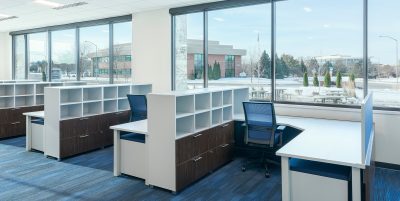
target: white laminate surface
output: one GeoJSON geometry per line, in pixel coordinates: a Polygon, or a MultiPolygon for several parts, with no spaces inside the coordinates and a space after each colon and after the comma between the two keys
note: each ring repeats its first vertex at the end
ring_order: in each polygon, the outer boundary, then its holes
{"type": "Polygon", "coordinates": [[[141,134],[145,134],[146,135],[148,134],[147,121],[148,120],[140,120],[142,121],[137,121],[123,124],[115,125],[116,126],[111,126],[110,129],[121,131],[130,132],[141,134]]]}
{"type": "Polygon", "coordinates": [[[31,112],[23,113],[23,115],[28,116],[40,118],[44,118],[45,116],[44,111],[37,111],[35,112],[31,112]]]}

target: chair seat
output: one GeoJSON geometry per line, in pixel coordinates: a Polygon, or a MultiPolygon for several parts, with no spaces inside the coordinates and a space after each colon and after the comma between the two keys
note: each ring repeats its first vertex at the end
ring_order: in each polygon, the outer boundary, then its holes
{"type": "Polygon", "coordinates": [[[311,161],[299,159],[290,159],[290,170],[310,174],[338,179],[348,181],[352,180],[351,179],[351,168],[349,167],[338,165],[311,161]]]}
{"type": "MultiPolygon", "coordinates": [[[[255,140],[263,141],[270,140],[270,136],[271,134],[266,133],[262,131],[252,130],[251,131],[247,131],[249,132],[249,136],[251,136],[252,140],[257,141],[255,140]]],[[[275,130],[274,140],[274,144],[278,144],[280,141],[280,135],[282,134],[282,130],[275,130]]]]}
{"type": "Polygon", "coordinates": [[[131,141],[142,143],[145,143],[145,136],[144,134],[140,134],[127,132],[121,132],[121,136],[120,139],[131,141]]]}

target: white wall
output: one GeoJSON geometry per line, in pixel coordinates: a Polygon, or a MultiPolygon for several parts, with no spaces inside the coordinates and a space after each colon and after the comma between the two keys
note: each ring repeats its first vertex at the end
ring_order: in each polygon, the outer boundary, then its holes
{"type": "Polygon", "coordinates": [[[10,33],[0,33],[0,80],[7,80],[11,79],[12,69],[11,64],[12,66],[11,57],[12,57],[11,54],[12,49],[11,44],[12,44],[11,37],[9,34],[10,33]]]}
{"type": "MultiPolygon", "coordinates": [[[[400,112],[382,111],[374,111],[375,133],[375,161],[400,165],[400,112]]],[[[277,114],[282,115],[298,116],[318,118],[342,120],[355,121],[360,121],[361,118],[360,109],[334,108],[310,106],[288,105],[276,104],[276,110],[277,114]]],[[[338,145],[338,149],[340,149],[340,145],[338,145]]]]}
{"type": "Polygon", "coordinates": [[[153,92],[163,92],[171,90],[171,19],[168,9],[163,9],[161,10],[150,11],[133,14],[133,46],[132,50],[133,70],[133,81],[141,83],[153,83],[153,92]]]}

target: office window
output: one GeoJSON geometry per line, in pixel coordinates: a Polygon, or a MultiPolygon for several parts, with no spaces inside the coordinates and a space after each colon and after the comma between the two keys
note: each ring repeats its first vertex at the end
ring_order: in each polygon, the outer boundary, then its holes
{"type": "Polygon", "coordinates": [[[82,81],[86,81],[90,83],[110,83],[110,74],[100,74],[99,72],[100,70],[109,69],[109,25],[101,25],[99,26],[95,26],[80,28],[80,75],[82,81]]]}
{"type": "Polygon", "coordinates": [[[71,29],[69,30],[65,30],[52,32],[52,42],[51,40],[52,48],[52,71],[51,75],[52,77],[51,81],[76,81],[77,79],[76,51],[75,43],[76,37],[75,29],[71,29]]]}
{"type": "Polygon", "coordinates": [[[400,2],[396,0],[388,0],[384,1],[374,0],[369,0],[369,13],[368,11],[369,24],[368,29],[369,41],[369,56],[368,89],[374,93],[374,102],[375,106],[386,107],[400,107],[400,91],[398,45],[400,38],[400,31],[396,25],[400,16],[398,9],[400,6],[400,2]]]}
{"type": "Polygon", "coordinates": [[[113,69],[114,83],[128,83],[132,81],[132,64],[131,60],[132,48],[132,22],[125,22],[123,23],[117,23],[113,25],[114,35],[114,56],[113,69]]]}
{"type": "Polygon", "coordinates": [[[277,31],[276,40],[277,47],[276,52],[276,100],[282,101],[339,104],[360,104],[363,94],[363,0],[339,0],[333,1],[303,0],[276,2],[276,27],[277,31]]]}
{"type": "Polygon", "coordinates": [[[15,79],[23,79],[27,78],[25,76],[26,71],[25,60],[26,57],[25,52],[25,36],[23,35],[17,35],[19,36],[15,36],[15,48],[14,50],[15,54],[15,58],[14,63],[15,61],[15,66],[14,73],[15,79]]]}
{"type": "Polygon", "coordinates": [[[271,47],[271,3],[212,11],[208,12],[208,69],[209,87],[230,86],[246,86],[250,87],[251,95],[250,99],[261,100],[270,100],[271,94],[271,82],[270,77],[271,67],[270,63],[271,47]]]}
{"type": "Polygon", "coordinates": [[[28,79],[30,80],[34,80],[47,81],[49,80],[48,75],[49,75],[48,60],[48,36],[47,32],[45,33],[40,33],[28,34],[28,61],[29,65],[28,70],[28,79]]]}
{"type": "Polygon", "coordinates": [[[203,13],[194,13],[190,14],[174,16],[175,20],[175,79],[175,86],[176,90],[184,90],[197,88],[201,88],[204,86],[203,71],[200,67],[198,62],[199,56],[204,54],[203,47],[204,36],[203,32],[203,13]],[[195,61],[195,55],[197,55],[196,62],[195,61]],[[197,71],[195,65],[197,65],[197,71]]]}

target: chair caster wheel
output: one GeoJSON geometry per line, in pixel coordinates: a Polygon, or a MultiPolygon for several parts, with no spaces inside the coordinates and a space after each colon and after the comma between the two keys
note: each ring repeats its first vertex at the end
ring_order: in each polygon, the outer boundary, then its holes
{"type": "Polygon", "coordinates": [[[247,170],[245,169],[247,168],[243,167],[241,168],[242,172],[245,172],[247,170]]]}
{"type": "Polygon", "coordinates": [[[270,178],[270,173],[266,172],[268,173],[265,173],[265,177],[268,178],[270,178]]]}

